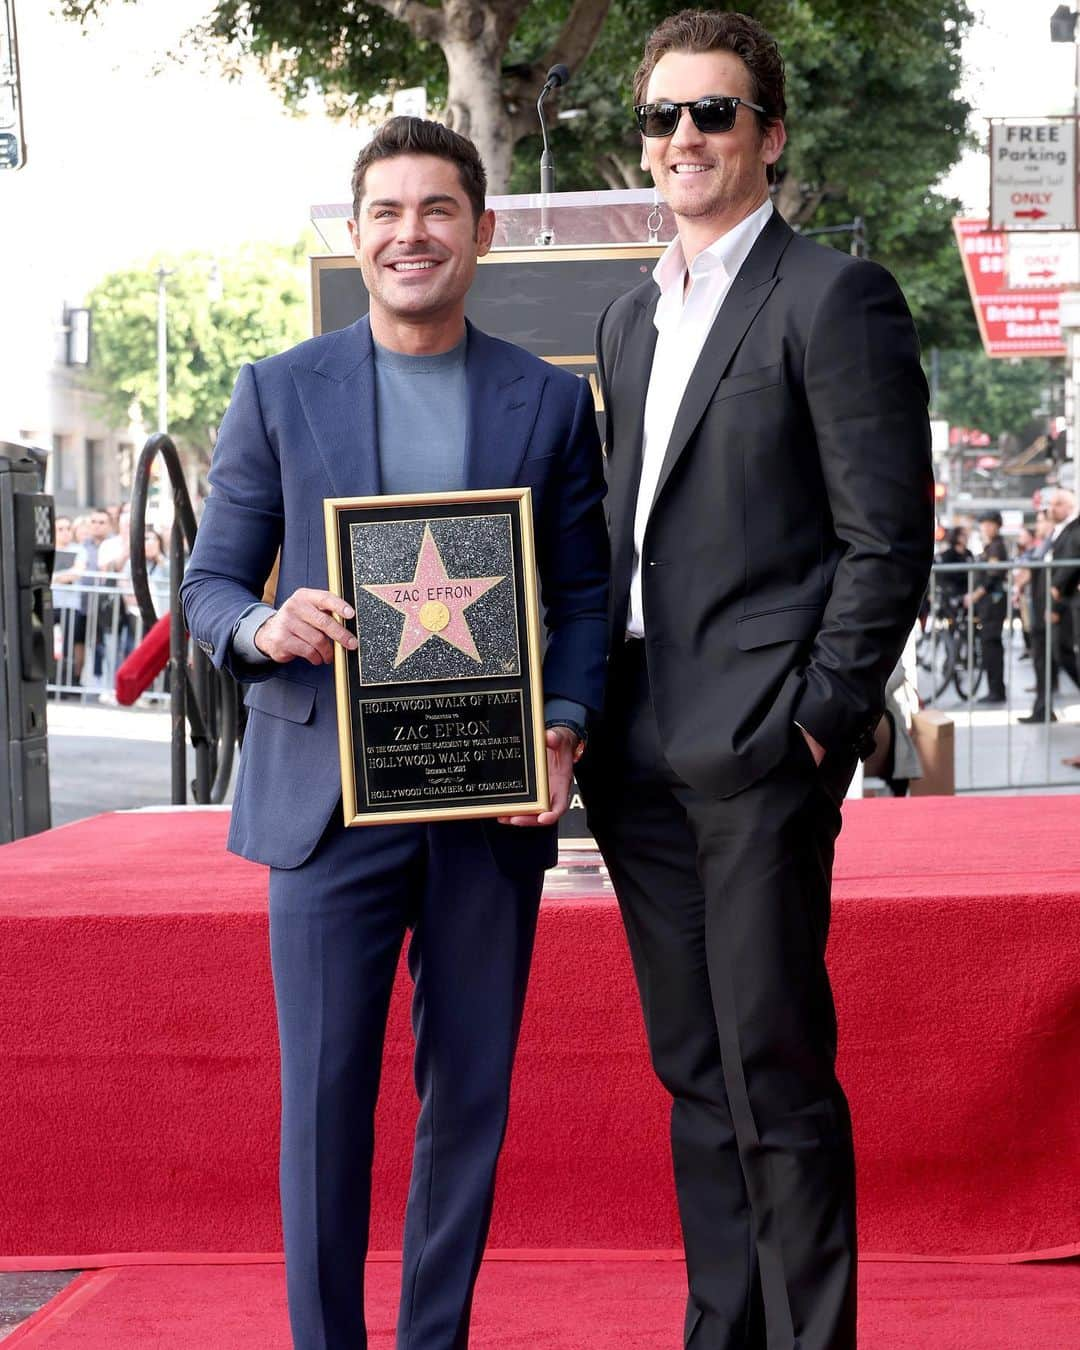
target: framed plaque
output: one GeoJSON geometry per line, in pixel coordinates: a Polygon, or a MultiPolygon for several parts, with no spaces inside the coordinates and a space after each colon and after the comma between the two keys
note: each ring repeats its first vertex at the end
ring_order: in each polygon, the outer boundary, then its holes
{"type": "Polygon", "coordinates": [[[530,488],[324,500],[329,587],[355,610],[346,625],[359,641],[356,651],[335,647],[335,677],[345,825],[414,822],[541,813],[549,804],[530,488]]]}

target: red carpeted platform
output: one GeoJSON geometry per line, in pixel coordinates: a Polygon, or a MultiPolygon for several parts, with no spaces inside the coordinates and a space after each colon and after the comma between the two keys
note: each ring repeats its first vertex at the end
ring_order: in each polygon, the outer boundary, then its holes
{"type": "MultiPolygon", "coordinates": [[[[281,1266],[126,1267],[93,1272],[80,1278],[5,1341],[5,1350],[254,1350],[290,1350],[281,1266]]],[[[967,1266],[880,1263],[863,1267],[859,1280],[861,1350],[1075,1350],[1080,1344],[1080,1268],[1075,1265],[967,1266]]],[[[653,1350],[678,1343],[685,1297],[685,1273],[681,1262],[638,1260],[575,1262],[544,1261],[485,1262],[478,1284],[470,1346],[477,1350],[653,1350]]],[[[396,1262],[368,1266],[367,1293],[370,1350],[392,1350],[399,1272],[396,1262]]]]}
{"type": "MultiPolygon", "coordinates": [[[[7,1108],[0,1138],[0,1258],[29,1265],[82,1265],[96,1255],[142,1252],[273,1252],[280,1249],[276,1199],[277,1083],[262,870],[225,854],[223,813],[167,812],[100,817],[0,848],[0,1074],[7,1108]]],[[[860,1224],[864,1251],[968,1258],[1080,1250],[1080,836],[1073,797],[855,802],[848,806],[838,863],[831,959],[860,1167],[860,1224]]],[[[668,1155],[666,1102],[651,1075],[617,909],[599,887],[591,899],[547,898],[544,905],[491,1243],[494,1248],[673,1249],[679,1241],[668,1155]]],[[[406,981],[395,997],[379,1123],[373,1248],[398,1248],[413,1119],[406,981]]]]}

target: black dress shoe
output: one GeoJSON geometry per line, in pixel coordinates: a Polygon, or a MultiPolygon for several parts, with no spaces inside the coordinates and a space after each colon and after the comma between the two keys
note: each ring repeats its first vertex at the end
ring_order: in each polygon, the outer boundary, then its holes
{"type": "Polygon", "coordinates": [[[1051,712],[1048,717],[1033,712],[1026,715],[1021,716],[1017,719],[1019,723],[1041,723],[1045,721],[1053,723],[1058,720],[1055,713],[1051,712]]]}
{"type": "Polygon", "coordinates": [[[981,697],[976,700],[977,705],[988,706],[998,706],[1006,702],[1006,696],[1004,691],[1000,693],[990,693],[981,697]]]}

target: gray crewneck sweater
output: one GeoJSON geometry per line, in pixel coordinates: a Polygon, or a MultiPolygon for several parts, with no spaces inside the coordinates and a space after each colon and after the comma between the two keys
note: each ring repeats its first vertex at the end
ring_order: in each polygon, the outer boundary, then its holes
{"type": "MultiPolygon", "coordinates": [[[[394,495],[419,492],[450,492],[465,487],[465,462],[469,411],[466,372],[467,336],[451,350],[434,355],[415,356],[397,352],[374,343],[376,406],[376,429],[382,493],[394,495]]],[[[259,602],[242,613],[233,631],[233,655],[254,671],[269,665],[271,660],[254,645],[255,632],[276,611],[259,602]]],[[[545,702],[545,721],[549,723],[565,720],[583,727],[586,715],[583,706],[563,698],[551,698],[545,702]]]]}

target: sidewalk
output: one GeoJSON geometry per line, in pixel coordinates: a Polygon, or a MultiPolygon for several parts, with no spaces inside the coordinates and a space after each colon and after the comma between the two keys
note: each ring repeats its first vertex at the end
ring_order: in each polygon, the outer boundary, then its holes
{"type": "MultiPolygon", "coordinates": [[[[171,714],[167,711],[115,707],[50,700],[47,713],[53,826],[61,825],[105,811],[171,803],[171,714]]],[[[194,776],[194,754],[188,746],[188,783],[194,776]]]]}
{"type": "MultiPolygon", "coordinates": [[[[171,717],[168,712],[49,701],[48,716],[53,825],[60,825],[104,811],[171,803],[171,717]]],[[[1080,694],[1072,690],[1056,700],[1057,724],[1021,725],[1017,719],[1029,709],[1031,696],[1020,692],[1014,709],[977,709],[970,713],[954,694],[934,704],[955,722],[955,761],[957,790],[984,794],[1080,792],[1080,770],[1062,765],[1062,758],[1080,754],[1080,694]]],[[[1021,691],[1030,666],[1020,665],[1014,675],[1021,691]]],[[[188,747],[188,782],[194,775],[194,756],[188,747]]]]}
{"type": "MultiPolygon", "coordinates": [[[[955,766],[957,791],[972,791],[980,795],[995,793],[1080,791],[1080,770],[1063,765],[1062,759],[1080,754],[1080,693],[1063,673],[1059,682],[1060,693],[1053,698],[1057,723],[1022,724],[1018,719],[1030,711],[1034,701],[1034,668],[1030,660],[1021,659],[1022,647],[1018,640],[1006,644],[1006,685],[1011,702],[998,708],[969,707],[951,687],[932,707],[950,716],[955,724],[955,766]]],[[[976,690],[976,698],[987,691],[985,678],[976,690]]],[[[924,700],[930,690],[920,687],[924,700]]]]}

